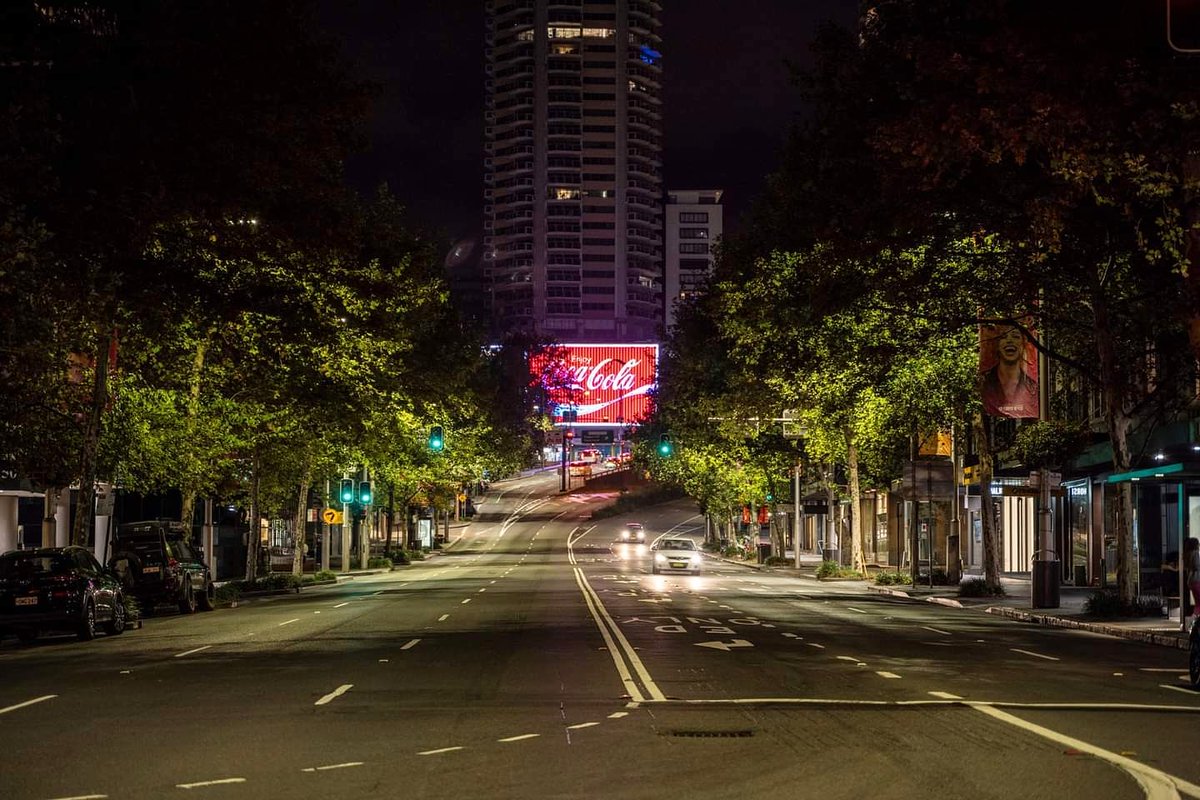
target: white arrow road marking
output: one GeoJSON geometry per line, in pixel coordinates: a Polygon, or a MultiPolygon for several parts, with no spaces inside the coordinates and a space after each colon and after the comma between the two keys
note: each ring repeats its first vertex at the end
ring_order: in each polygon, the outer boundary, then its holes
{"type": "Polygon", "coordinates": [[[1010,651],[1047,660],[1055,661],[1059,661],[1059,658],[1016,648],[1010,648],[1010,651]]]}
{"type": "Polygon", "coordinates": [[[745,648],[755,646],[750,642],[743,639],[735,639],[727,643],[720,641],[712,641],[708,642],[694,643],[695,645],[725,651],[727,652],[734,648],[745,648]]]}
{"type": "Polygon", "coordinates": [[[229,778],[182,784],[177,784],[175,788],[187,789],[198,788],[218,785],[242,783],[246,782],[246,779],[241,777],[229,778]]]}
{"type": "Polygon", "coordinates": [[[55,698],[59,695],[52,694],[36,698],[20,703],[6,707],[0,709],[0,714],[2,714],[51,699],[55,698]]]}
{"type": "Polygon", "coordinates": [[[332,692],[329,693],[317,700],[314,705],[323,705],[328,703],[345,693],[354,685],[351,684],[345,684],[340,686],[332,692]]]}

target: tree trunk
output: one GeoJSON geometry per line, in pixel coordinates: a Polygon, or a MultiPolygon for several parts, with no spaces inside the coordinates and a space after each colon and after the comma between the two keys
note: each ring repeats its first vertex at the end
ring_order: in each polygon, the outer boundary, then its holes
{"type": "Polygon", "coordinates": [[[847,447],[847,461],[850,496],[850,534],[852,541],[852,568],[862,574],[866,573],[865,558],[862,537],[861,502],[861,494],[858,453],[856,444],[850,429],[847,427],[843,430],[847,447]]]}
{"type": "Polygon", "coordinates": [[[835,550],[835,558],[838,564],[842,564],[842,544],[839,527],[840,517],[840,510],[837,502],[835,480],[835,469],[831,463],[827,468],[824,475],[827,498],[826,531],[826,548],[835,550]],[[837,518],[834,513],[838,512],[837,518]]]}
{"type": "MultiPolygon", "coordinates": [[[[1125,472],[1130,469],[1131,461],[1128,442],[1128,435],[1132,422],[1126,408],[1127,388],[1126,375],[1119,361],[1106,303],[1099,289],[1093,293],[1093,317],[1106,419],[1113,455],[1113,467],[1115,472],[1125,472]]],[[[1133,509],[1131,484],[1125,482],[1116,486],[1117,498],[1114,511],[1113,524],[1116,541],[1116,575],[1118,596],[1123,604],[1132,604],[1136,591],[1135,568],[1132,534],[1133,509]]]]}
{"type": "Polygon", "coordinates": [[[300,483],[298,492],[293,539],[293,558],[292,573],[298,576],[303,573],[303,565],[307,510],[307,499],[310,483],[310,479],[306,478],[300,483]]]}
{"type": "Polygon", "coordinates": [[[982,414],[977,414],[972,422],[979,449],[980,510],[982,526],[984,573],[985,584],[993,591],[998,591],[1001,586],[1000,576],[999,539],[994,511],[991,489],[994,467],[994,460],[990,432],[982,414]]]}
{"type": "MultiPolygon", "coordinates": [[[[211,328],[197,344],[193,359],[189,390],[187,410],[187,424],[188,442],[190,446],[194,434],[195,422],[199,412],[199,402],[201,394],[201,377],[206,358],[206,354],[212,332],[211,328]]],[[[181,508],[180,519],[190,537],[194,516],[194,507],[197,495],[196,486],[186,485],[181,487],[181,508]]]]}
{"type": "Polygon", "coordinates": [[[95,342],[93,388],[84,433],[80,469],[79,495],[72,527],[71,542],[77,546],[87,547],[90,532],[94,526],[95,487],[97,475],[97,459],[103,412],[108,400],[107,376],[112,340],[111,333],[98,334],[95,342]]]}

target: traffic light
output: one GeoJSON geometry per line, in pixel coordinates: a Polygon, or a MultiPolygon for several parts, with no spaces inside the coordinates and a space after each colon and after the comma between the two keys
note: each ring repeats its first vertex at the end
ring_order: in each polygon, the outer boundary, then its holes
{"type": "Polygon", "coordinates": [[[340,500],[342,504],[349,504],[354,502],[355,496],[354,480],[350,479],[343,479],[341,483],[340,500]]]}
{"type": "Polygon", "coordinates": [[[658,454],[662,457],[670,457],[673,452],[673,443],[670,434],[662,434],[660,436],[658,448],[658,454]]]}
{"type": "Polygon", "coordinates": [[[428,449],[433,452],[440,452],[444,450],[445,444],[444,431],[442,426],[432,426],[430,432],[428,440],[428,449]]]}
{"type": "Polygon", "coordinates": [[[372,494],[371,483],[368,481],[363,481],[359,483],[358,496],[358,502],[363,505],[370,505],[372,502],[372,494]]]}

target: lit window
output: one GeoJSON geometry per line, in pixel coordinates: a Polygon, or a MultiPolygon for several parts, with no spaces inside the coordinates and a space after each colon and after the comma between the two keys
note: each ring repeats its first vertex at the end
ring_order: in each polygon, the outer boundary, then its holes
{"type": "Polygon", "coordinates": [[[582,34],[584,38],[609,38],[613,36],[615,32],[612,28],[583,28],[583,32],[582,34]]]}
{"type": "MultiPolygon", "coordinates": [[[[564,27],[550,26],[547,30],[547,36],[551,39],[571,39],[580,38],[580,29],[564,27]]],[[[590,29],[585,29],[584,36],[589,35],[585,32],[590,29]]]]}
{"type": "Polygon", "coordinates": [[[566,187],[550,187],[550,192],[549,194],[551,199],[562,200],[578,199],[580,195],[579,189],[566,187]]]}

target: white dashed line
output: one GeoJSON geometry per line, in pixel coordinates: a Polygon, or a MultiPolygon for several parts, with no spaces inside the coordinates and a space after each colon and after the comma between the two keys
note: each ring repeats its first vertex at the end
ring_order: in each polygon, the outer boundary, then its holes
{"type": "Polygon", "coordinates": [[[317,700],[314,705],[323,705],[328,703],[345,693],[354,685],[351,684],[345,684],[340,686],[332,692],[329,693],[317,700]]]}
{"type": "Polygon", "coordinates": [[[486,587],[478,589],[478,593],[482,593],[487,591],[486,587]]]}
{"type": "Polygon", "coordinates": [[[445,753],[462,750],[465,749],[461,746],[456,746],[454,747],[450,747],[432,750],[418,752],[417,755],[425,756],[428,755],[433,755],[445,753]]]}
{"type": "Polygon", "coordinates": [[[840,660],[850,661],[856,663],[863,663],[862,660],[856,657],[846,656],[837,656],[837,659],[840,660]]]}
{"type": "Polygon", "coordinates": [[[439,623],[440,622],[444,621],[449,618],[450,614],[442,614],[438,619],[439,623]]]}
{"type": "Polygon", "coordinates": [[[952,635],[951,633],[943,630],[928,626],[921,626],[923,629],[943,635],[952,635]]]}
{"type": "Polygon", "coordinates": [[[0,708],[0,715],[12,711],[51,699],[55,698],[59,695],[52,694],[32,699],[27,701],[3,708],[0,708]]]}
{"type": "Polygon", "coordinates": [[[299,621],[299,618],[295,618],[290,620],[289,620],[279,624],[279,627],[285,626],[299,621]]]}
{"type": "Polygon", "coordinates": [[[468,598],[461,601],[461,604],[466,604],[470,602],[471,602],[471,598],[468,598]]]}
{"type": "Polygon", "coordinates": [[[413,647],[422,640],[420,638],[416,638],[409,641],[403,645],[400,649],[403,650],[407,650],[413,647]]]}
{"type": "Polygon", "coordinates": [[[902,677],[897,674],[891,672],[885,671],[877,671],[876,674],[886,679],[899,679],[902,677]]]}
{"type": "Polygon", "coordinates": [[[619,711],[608,715],[608,719],[618,719],[627,716],[628,712],[619,711]]]}
{"type": "Polygon", "coordinates": [[[1050,656],[1016,648],[1010,648],[1010,651],[1034,657],[1054,661],[1059,661],[1060,659],[1056,657],[1050,656]]]}
{"type": "Polygon", "coordinates": [[[822,645],[814,643],[810,643],[806,642],[807,645],[818,649],[824,649],[826,648],[822,645]]]}
{"type": "Polygon", "coordinates": [[[869,613],[865,611],[854,607],[848,607],[847,606],[848,610],[858,613],[863,614],[869,613]]]}
{"type": "Polygon", "coordinates": [[[1186,673],[1186,669],[1176,668],[1140,668],[1139,671],[1144,672],[1176,673],[1186,673]]]}
{"type": "Polygon", "coordinates": [[[103,800],[108,797],[108,795],[102,794],[90,794],[88,795],[83,795],[67,797],[54,798],[53,800],[103,800]]]}
{"type": "Polygon", "coordinates": [[[584,723],[580,723],[573,725],[567,726],[567,730],[575,730],[587,728],[600,725],[600,722],[586,722],[584,723]]]}
{"type": "Polygon", "coordinates": [[[336,606],[335,604],[334,608],[340,608],[349,605],[349,601],[338,604],[336,606]]]}
{"type": "Polygon", "coordinates": [[[1194,697],[1198,694],[1195,690],[1179,686],[1164,684],[1159,684],[1160,688],[1172,690],[1186,693],[1194,697]]]}
{"type": "Polygon", "coordinates": [[[300,771],[309,773],[362,766],[364,765],[364,762],[346,762],[344,763],[321,766],[310,768],[305,768],[300,771]]]}
{"type": "Polygon", "coordinates": [[[175,658],[179,658],[203,651],[212,647],[212,644],[203,646],[188,650],[174,655],[175,658]]]}
{"type": "Polygon", "coordinates": [[[531,733],[530,734],[526,734],[503,738],[496,740],[499,742],[506,743],[519,741],[539,737],[541,734],[531,733]]]}
{"type": "Polygon", "coordinates": [[[241,777],[229,778],[182,784],[177,784],[175,788],[188,789],[199,788],[218,785],[234,784],[246,782],[246,779],[241,777]]]}

